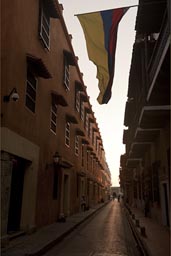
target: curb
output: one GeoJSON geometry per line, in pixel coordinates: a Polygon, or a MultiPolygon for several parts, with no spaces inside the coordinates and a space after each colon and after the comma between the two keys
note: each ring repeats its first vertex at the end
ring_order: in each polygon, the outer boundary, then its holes
{"type": "Polygon", "coordinates": [[[139,220],[137,219],[136,218],[135,214],[133,214],[128,206],[129,205],[125,205],[125,211],[127,219],[135,239],[140,250],[143,256],[151,256],[151,255],[147,246],[143,238],[147,238],[145,227],[141,226],[139,220]]]}

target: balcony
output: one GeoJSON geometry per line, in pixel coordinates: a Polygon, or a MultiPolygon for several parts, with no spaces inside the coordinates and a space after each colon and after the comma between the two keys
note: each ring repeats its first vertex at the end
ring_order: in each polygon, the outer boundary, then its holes
{"type": "Polygon", "coordinates": [[[169,105],[165,105],[167,106],[144,106],[141,112],[139,120],[139,126],[144,129],[160,129],[164,127],[169,122],[170,118],[170,112],[171,106],[169,105]]]}
{"type": "Polygon", "coordinates": [[[158,96],[158,102],[160,105],[161,103],[162,98],[164,103],[169,102],[169,84],[170,79],[169,75],[170,71],[170,56],[169,51],[170,41],[170,37],[169,24],[166,15],[165,15],[162,26],[161,27],[158,39],[156,41],[151,58],[148,64],[148,88],[147,101],[148,101],[154,98],[154,94],[155,92],[156,97],[158,96]],[[167,90],[165,90],[165,89],[167,85],[167,90]],[[155,90],[155,87],[157,87],[157,90],[155,90]],[[156,96],[156,92],[158,92],[158,95],[157,94],[156,96]]]}

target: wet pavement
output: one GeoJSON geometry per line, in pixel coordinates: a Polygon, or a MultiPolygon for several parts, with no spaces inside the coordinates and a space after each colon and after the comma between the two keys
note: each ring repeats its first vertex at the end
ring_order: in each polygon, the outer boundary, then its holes
{"type": "Polygon", "coordinates": [[[56,246],[45,254],[44,256],[100,256],[139,256],[140,254],[136,246],[132,233],[130,229],[126,218],[123,211],[123,205],[116,200],[111,202],[93,217],[87,221],[65,239],[60,244],[56,246]]]}
{"type": "MultiPolygon", "coordinates": [[[[84,232],[79,235],[78,239],[73,247],[73,252],[67,255],[72,256],[112,256],[110,255],[117,256],[134,255],[137,247],[137,242],[147,254],[142,254],[140,255],[159,256],[170,256],[170,233],[168,228],[158,224],[149,218],[145,218],[140,210],[131,207],[131,214],[121,201],[120,203],[111,201],[110,202],[102,203],[95,206],[87,211],[75,214],[75,215],[68,217],[65,223],[61,223],[57,222],[38,230],[34,233],[29,235],[24,235],[10,241],[7,247],[1,250],[1,256],[38,256],[49,253],[55,250],[56,244],[60,248],[65,241],[69,241],[70,237],[74,236],[76,232],[82,230],[82,225],[86,227],[92,219],[97,219],[96,224],[92,224],[91,228],[87,228],[84,232]],[[134,229],[136,236],[136,242],[133,242],[132,235],[134,232],[130,231],[134,229]],[[140,228],[141,227],[145,227],[145,236],[141,235],[140,228]],[[80,248],[82,243],[85,250],[79,249],[79,253],[75,252],[75,248],[80,248]],[[140,227],[137,228],[135,221],[137,218],[140,222],[140,227]],[[101,217],[100,216],[104,209],[105,214],[103,213],[101,217]],[[131,217],[134,212],[134,219],[131,217]],[[96,243],[91,242],[96,239],[96,243]],[[101,225],[103,221],[105,225],[101,225]],[[99,232],[99,237],[96,236],[99,232]],[[84,245],[87,240],[86,246],[84,245]]],[[[54,255],[67,256],[66,252],[62,252],[63,247],[60,252],[54,254],[54,255]]],[[[66,251],[69,250],[65,243],[66,251]]]]}

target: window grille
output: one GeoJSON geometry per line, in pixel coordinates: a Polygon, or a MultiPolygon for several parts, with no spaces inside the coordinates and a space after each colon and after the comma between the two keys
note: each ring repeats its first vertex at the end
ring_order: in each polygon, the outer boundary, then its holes
{"type": "Polygon", "coordinates": [[[81,120],[85,121],[84,120],[84,105],[82,101],[81,102],[81,110],[80,114],[81,120]]]}
{"type": "Polygon", "coordinates": [[[66,122],[65,131],[65,145],[69,147],[70,145],[70,123],[68,122],[66,122]]]}
{"type": "Polygon", "coordinates": [[[54,104],[52,104],[51,109],[51,114],[50,127],[51,131],[53,131],[56,135],[56,131],[57,119],[57,106],[54,104]]]}
{"type": "Polygon", "coordinates": [[[50,17],[47,11],[43,5],[44,4],[42,4],[40,16],[40,33],[39,31],[40,37],[45,47],[48,49],[50,48],[50,17]]]}
{"type": "Polygon", "coordinates": [[[80,91],[76,90],[75,95],[75,107],[78,113],[79,111],[80,113],[80,91]]]}
{"type": "Polygon", "coordinates": [[[82,166],[84,166],[84,145],[82,143],[82,158],[81,156],[82,162],[82,166]]]}
{"type": "Polygon", "coordinates": [[[67,90],[69,90],[69,83],[70,75],[69,64],[66,56],[64,56],[64,84],[67,90]]]}
{"type": "Polygon", "coordinates": [[[32,73],[28,70],[27,71],[27,77],[26,94],[25,104],[34,114],[35,112],[36,96],[37,80],[32,73]]]}
{"type": "Polygon", "coordinates": [[[78,136],[75,136],[75,155],[77,155],[78,157],[79,151],[79,140],[78,136]]]}

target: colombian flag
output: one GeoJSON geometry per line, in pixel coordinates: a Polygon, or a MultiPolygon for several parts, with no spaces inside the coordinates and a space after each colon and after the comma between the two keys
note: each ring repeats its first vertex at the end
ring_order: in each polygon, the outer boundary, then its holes
{"type": "Polygon", "coordinates": [[[108,103],[111,97],[111,90],[113,82],[115,61],[115,54],[117,38],[117,32],[119,23],[125,13],[128,9],[128,7],[124,7],[126,8],[121,8],[110,10],[101,11],[92,13],[77,15],[78,18],[84,32],[87,48],[89,58],[97,67],[97,78],[99,81],[99,88],[100,92],[97,99],[99,104],[103,104],[108,103]]]}

